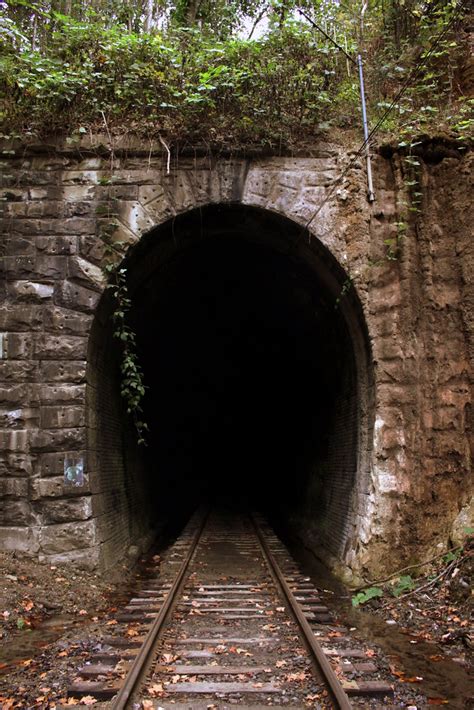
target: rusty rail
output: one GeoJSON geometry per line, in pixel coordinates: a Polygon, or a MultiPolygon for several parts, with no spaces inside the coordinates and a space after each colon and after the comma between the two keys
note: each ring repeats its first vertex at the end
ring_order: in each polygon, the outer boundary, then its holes
{"type": "Polygon", "coordinates": [[[182,583],[199,542],[207,520],[209,512],[206,512],[203,516],[186,556],[162,606],[149,631],[130,669],[120,690],[111,704],[112,710],[124,710],[137,687],[154,649],[156,641],[168,617],[172,607],[180,592],[182,583]]]}
{"type": "Polygon", "coordinates": [[[264,535],[256,519],[251,514],[251,519],[261,546],[263,555],[272,574],[282,592],[293,615],[299,626],[319,670],[330,691],[335,707],[339,710],[351,710],[352,706],[339,680],[315,637],[312,629],[305,616],[270,549],[264,535]]]}

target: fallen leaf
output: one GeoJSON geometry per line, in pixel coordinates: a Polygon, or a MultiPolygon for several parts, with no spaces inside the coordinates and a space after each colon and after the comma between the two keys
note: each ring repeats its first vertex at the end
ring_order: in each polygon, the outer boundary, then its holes
{"type": "Polygon", "coordinates": [[[148,693],[153,697],[155,697],[160,694],[164,692],[164,688],[162,683],[155,683],[148,688],[148,693]]]}
{"type": "Polygon", "coordinates": [[[86,695],[81,698],[81,704],[88,705],[86,706],[92,705],[98,702],[97,699],[90,695],[86,695]]]}
{"type": "Polygon", "coordinates": [[[117,620],[113,619],[111,620],[106,622],[106,625],[116,625],[118,624],[117,620]]]}
{"type": "Polygon", "coordinates": [[[236,648],[235,652],[240,655],[243,655],[247,657],[252,657],[253,655],[252,653],[243,648],[236,648]]]}
{"type": "Polygon", "coordinates": [[[369,649],[365,651],[365,655],[368,657],[374,657],[376,656],[376,652],[374,650],[370,649],[369,649]]]}
{"type": "Polygon", "coordinates": [[[163,653],[162,655],[162,659],[164,663],[172,663],[175,659],[176,661],[177,656],[176,656],[171,653],[163,653]]]}
{"type": "Polygon", "coordinates": [[[287,661],[283,660],[278,660],[275,665],[276,665],[277,668],[281,668],[287,665],[287,661]]]}
{"type": "Polygon", "coordinates": [[[131,637],[138,636],[139,634],[139,633],[136,629],[132,628],[128,628],[126,632],[126,635],[131,637]]]}
{"type": "Polygon", "coordinates": [[[143,710],[154,710],[154,702],[150,700],[143,700],[141,704],[143,710]]]}
{"type": "Polygon", "coordinates": [[[304,681],[307,677],[307,673],[303,671],[302,672],[298,672],[290,673],[285,676],[286,680],[290,682],[300,681],[304,681]]]}
{"type": "Polygon", "coordinates": [[[446,699],[433,697],[435,698],[428,698],[428,705],[446,705],[450,702],[446,699]]]}
{"type": "Polygon", "coordinates": [[[79,610],[78,614],[82,616],[84,616],[88,614],[87,610],[83,609],[79,610]]]}
{"type": "Polygon", "coordinates": [[[33,608],[34,604],[31,600],[26,600],[22,602],[22,606],[25,611],[29,611],[33,608]]]}
{"type": "Polygon", "coordinates": [[[67,650],[63,650],[57,654],[59,658],[60,657],[66,657],[68,656],[68,652],[67,650]]]}

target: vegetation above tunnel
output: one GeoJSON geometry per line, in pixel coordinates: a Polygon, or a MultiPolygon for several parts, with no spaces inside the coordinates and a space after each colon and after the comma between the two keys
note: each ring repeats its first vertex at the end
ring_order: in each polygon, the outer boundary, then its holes
{"type": "Polygon", "coordinates": [[[268,2],[240,0],[210,2],[151,0],[46,0],[42,2],[10,0],[0,19],[4,48],[0,71],[4,135],[33,137],[61,131],[72,141],[91,130],[107,130],[111,135],[130,131],[152,138],[160,137],[169,144],[189,142],[236,149],[250,143],[277,149],[294,148],[328,130],[348,129],[359,125],[359,92],[356,68],[336,44],[352,57],[360,50],[365,60],[371,120],[374,124],[396,100],[379,130],[409,141],[417,134],[443,128],[463,140],[472,128],[470,86],[467,3],[426,0],[374,2],[362,21],[360,2],[272,0],[268,2]],[[306,12],[333,41],[303,19],[298,10],[306,12]]]}

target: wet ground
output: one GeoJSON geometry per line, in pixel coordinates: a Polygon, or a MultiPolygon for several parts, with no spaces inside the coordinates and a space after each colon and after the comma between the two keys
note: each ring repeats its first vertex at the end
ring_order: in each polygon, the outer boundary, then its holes
{"type": "Polygon", "coordinates": [[[387,612],[386,619],[368,610],[353,607],[351,593],[315,558],[314,554],[294,543],[289,548],[304,571],[318,587],[326,589],[327,598],[326,603],[339,612],[339,620],[354,629],[354,637],[377,644],[384,652],[388,658],[392,672],[400,681],[414,686],[427,700],[417,706],[419,710],[424,707],[442,705],[457,710],[466,710],[474,707],[474,682],[472,653],[460,644],[453,650],[432,640],[427,642],[422,636],[427,634],[423,631],[424,617],[413,618],[411,627],[394,622],[391,614],[387,612]]]}
{"type": "Polygon", "coordinates": [[[38,624],[36,628],[29,628],[17,633],[11,638],[9,642],[3,644],[0,650],[0,675],[4,676],[8,673],[10,668],[36,655],[65,634],[75,629],[80,626],[84,626],[89,621],[79,620],[71,615],[56,615],[49,618],[44,618],[37,622],[38,624]]]}
{"type": "MultiPolygon", "coordinates": [[[[130,596],[138,579],[147,575],[146,559],[134,575],[121,570],[122,581],[114,585],[109,584],[92,574],[70,568],[66,571],[4,556],[0,559],[4,576],[0,599],[3,613],[3,640],[0,646],[0,701],[3,710],[16,707],[54,707],[43,700],[43,687],[48,687],[59,697],[65,686],[65,678],[72,675],[80,662],[90,651],[94,638],[107,624],[114,609],[130,596]],[[33,697],[36,689],[38,701],[23,700],[33,697]]],[[[473,708],[472,654],[462,642],[447,646],[439,643],[444,627],[439,629],[438,640],[427,640],[424,630],[426,618],[415,614],[408,625],[407,614],[400,613],[400,622],[393,623],[389,609],[386,617],[352,607],[351,596],[310,553],[296,547],[291,550],[304,570],[317,586],[327,590],[325,603],[337,611],[341,623],[350,625],[354,637],[379,646],[386,655],[393,673],[407,688],[406,701],[402,698],[394,707],[415,707],[419,710],[439,704],[457,710],[473,708]]],[[[445,628],[452,628],[447,618],[445,628]]]]}

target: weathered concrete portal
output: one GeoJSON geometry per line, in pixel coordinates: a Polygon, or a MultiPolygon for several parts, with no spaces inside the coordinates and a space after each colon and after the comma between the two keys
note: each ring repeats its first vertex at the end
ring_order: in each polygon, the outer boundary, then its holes
{"type": "Polygon", "coordinates": [[[369,401],[372,390],[371,363],[362,311],[354,290],[339,301],[348,277],[333,257],[318,241],[308,246],[308,234],[298,224],[269,211],[230,203],[194,209],[165,223],[144,237],[125,261],[134,308],[130,319],[136,333],[148,388],[144,414],[150,429],[146,451],[136,448],[133,427],[123,436],[127,423],[118,400],[120,345],[113,337],[109,310],[112,306],[105,297],[91,339],[88,382],[94,383],[88,404],[97,418],[89,437],[89,450],[97,452],[97,481],[113,512],[111,529],[106,516],[104,540],[111,551],[119,549],[157,524],[195,506],[200,500],[229,499],[280,514],[310,542],[340,560],[354,543],[360,504],[358,492],[368,486],[368,454],[359,442],[371,427],[369,401]]]}
{"type": "Polygon", "coordinates": [[[307,157],[211,158],[207,155],[177,158],[169,170],[162,147],[116,140],[112,147],[97,136],[79,145],[5,146],[9,164],[4,181],[3,280],[0,306],[1,542],[8,549],[19,549],[51,562],[74,560],[89,565],[109,565],[149,535],[156,522],[206,495],[228,495],[243,489],[253,501],[277,510],[342,573],[371,576],[446,548],[468,522],[472,490],[471,369],[474,347],[473,287],[474,259],[469,220],[467,182],[472,153],[443,143],[419,147],[416,207],[408,209],[413,175],[406,176],[402,157],[388,149],[374,161],[377,201],[367,204],[363,170],[357,161],[343,174],[351,155],[341,146],[320,143],[307,157]],[[139,452],[118,389],[118,345],[112,336],[111,309],[102,268],[108,245],[112,243],[127,269],[133,302],[132,318],[149,387],[144,406],[151,429],[148,449],[139,452]]]}

